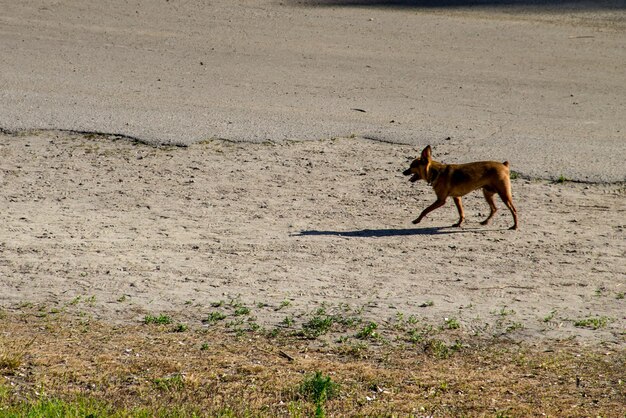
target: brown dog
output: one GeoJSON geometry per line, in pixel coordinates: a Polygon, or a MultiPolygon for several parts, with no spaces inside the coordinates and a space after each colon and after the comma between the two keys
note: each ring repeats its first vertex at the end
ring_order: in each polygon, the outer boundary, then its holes
{"type": "Polygon", "coordinates": [[[452,196],[458,210],[460,217],[459,221],[452,226],[459,227],[464,220],[464,211],[462,206],[461,197],[474,190],[482,188],[484,196],[490,207],[490,215],[480,224],[487,225],[497,211],[494,200],[494,194],[497,193],[513,215],[514,225],[509,229],[518,229],[517,212],[512,201],[508,160],[503,163],[492,161],[475,162],[464,164],[445,164],[432,160],[430,144],[422,152],[420,157],[413,161],[408,169],[403,172],[404,175],[412,175],[409,181],[414,182],[420,179],[427,181],[433,188],[437,196],[437,200],[423,211],[412,223],[417,224],[429,213],[445,204],[447,197],[452,196]]]}

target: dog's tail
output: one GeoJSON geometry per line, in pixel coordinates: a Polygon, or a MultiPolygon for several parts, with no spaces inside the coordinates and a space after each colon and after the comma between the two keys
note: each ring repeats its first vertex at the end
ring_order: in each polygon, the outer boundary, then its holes
{"type": "Polygon", "coordinates": [[[505,166],[508,168],[509,166],[509,162],[508,161],[504,161],[503,164],[505,166]]]}

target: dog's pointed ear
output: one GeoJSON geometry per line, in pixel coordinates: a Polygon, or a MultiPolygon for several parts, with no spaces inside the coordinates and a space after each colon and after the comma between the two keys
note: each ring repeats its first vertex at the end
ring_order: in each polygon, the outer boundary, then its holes
{"type": "Polygon", "coordinates": [[[429,161],[431,160],[431,147],[432,146],[428,145],[423,150],[421,154],[421,158],[426,160],[429,161]]]}

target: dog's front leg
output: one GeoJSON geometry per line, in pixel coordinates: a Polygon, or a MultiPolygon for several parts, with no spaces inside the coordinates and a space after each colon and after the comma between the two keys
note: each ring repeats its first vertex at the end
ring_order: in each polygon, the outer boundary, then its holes
{"type": "Polygon", "coordinates": [[[445,197],[444,199],[439,199],[431,205],[422,211],[422,212],[417,219],[416,219],[411,223],[415,224],[418,224],[427,214],[436,209],[444,205],[446,201],[445,197]]]}
{"type": "Polygon", "coordinates": [[[460,217],[458,222],[453,225],[453,227],[460,227],[465,218],[464,216],[464,212],[461,199],[460,197],[453,197],[454,202],[456,206],[460,217]]]}

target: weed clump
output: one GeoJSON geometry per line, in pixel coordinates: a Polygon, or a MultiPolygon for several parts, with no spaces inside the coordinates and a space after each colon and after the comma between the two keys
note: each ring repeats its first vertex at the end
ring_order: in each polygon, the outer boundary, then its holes
{"type": "Polygon", "coordinates": [[[328,315],[324,309],[320,308],[312,318],[307,322],[302,325],[302,330],[300,333],[300,335],[310,339],[313,339],[325,334],[330,330],[335,321],[335,319],[332,315],[328,315]]]}
{"type": "Polygon", "coordinates": [[[322,372],[318,371],[311,375],[306,377],[300,386],[299,392],[305,399],[314,403],[315,405],[315,418],[321,418],[326,417],[324,407],[326,401],[337,396],[339,392],[339,386],[337,383],[333,382],[330,376],[325,376],[322,372]]]}
{"type": "Polygon", "coordinates": [[[149,324],[168,325],[172,323],[172,319],[168,316],[163,314],[161,314],[158,316],[146,315],[144,318],[144,324],[149,324]]]}
{"type": "Polygon", "coordinates": [[[589,328],[595,330],[606,327],[609,321],[609,318],[603,316],[601,317],[597,317],[581,319],[574,322],[574,326],[584,328],[589,328]]]}
{"type": "Polygon", "coordinates": [[[376,339],[378,336],[378,332],[377,334],[376,330],[378,326],[375,322],[371,322],[364,326],[356,335],[356,338],[361,339],[367,339],[371,338],[376,339]]]}

